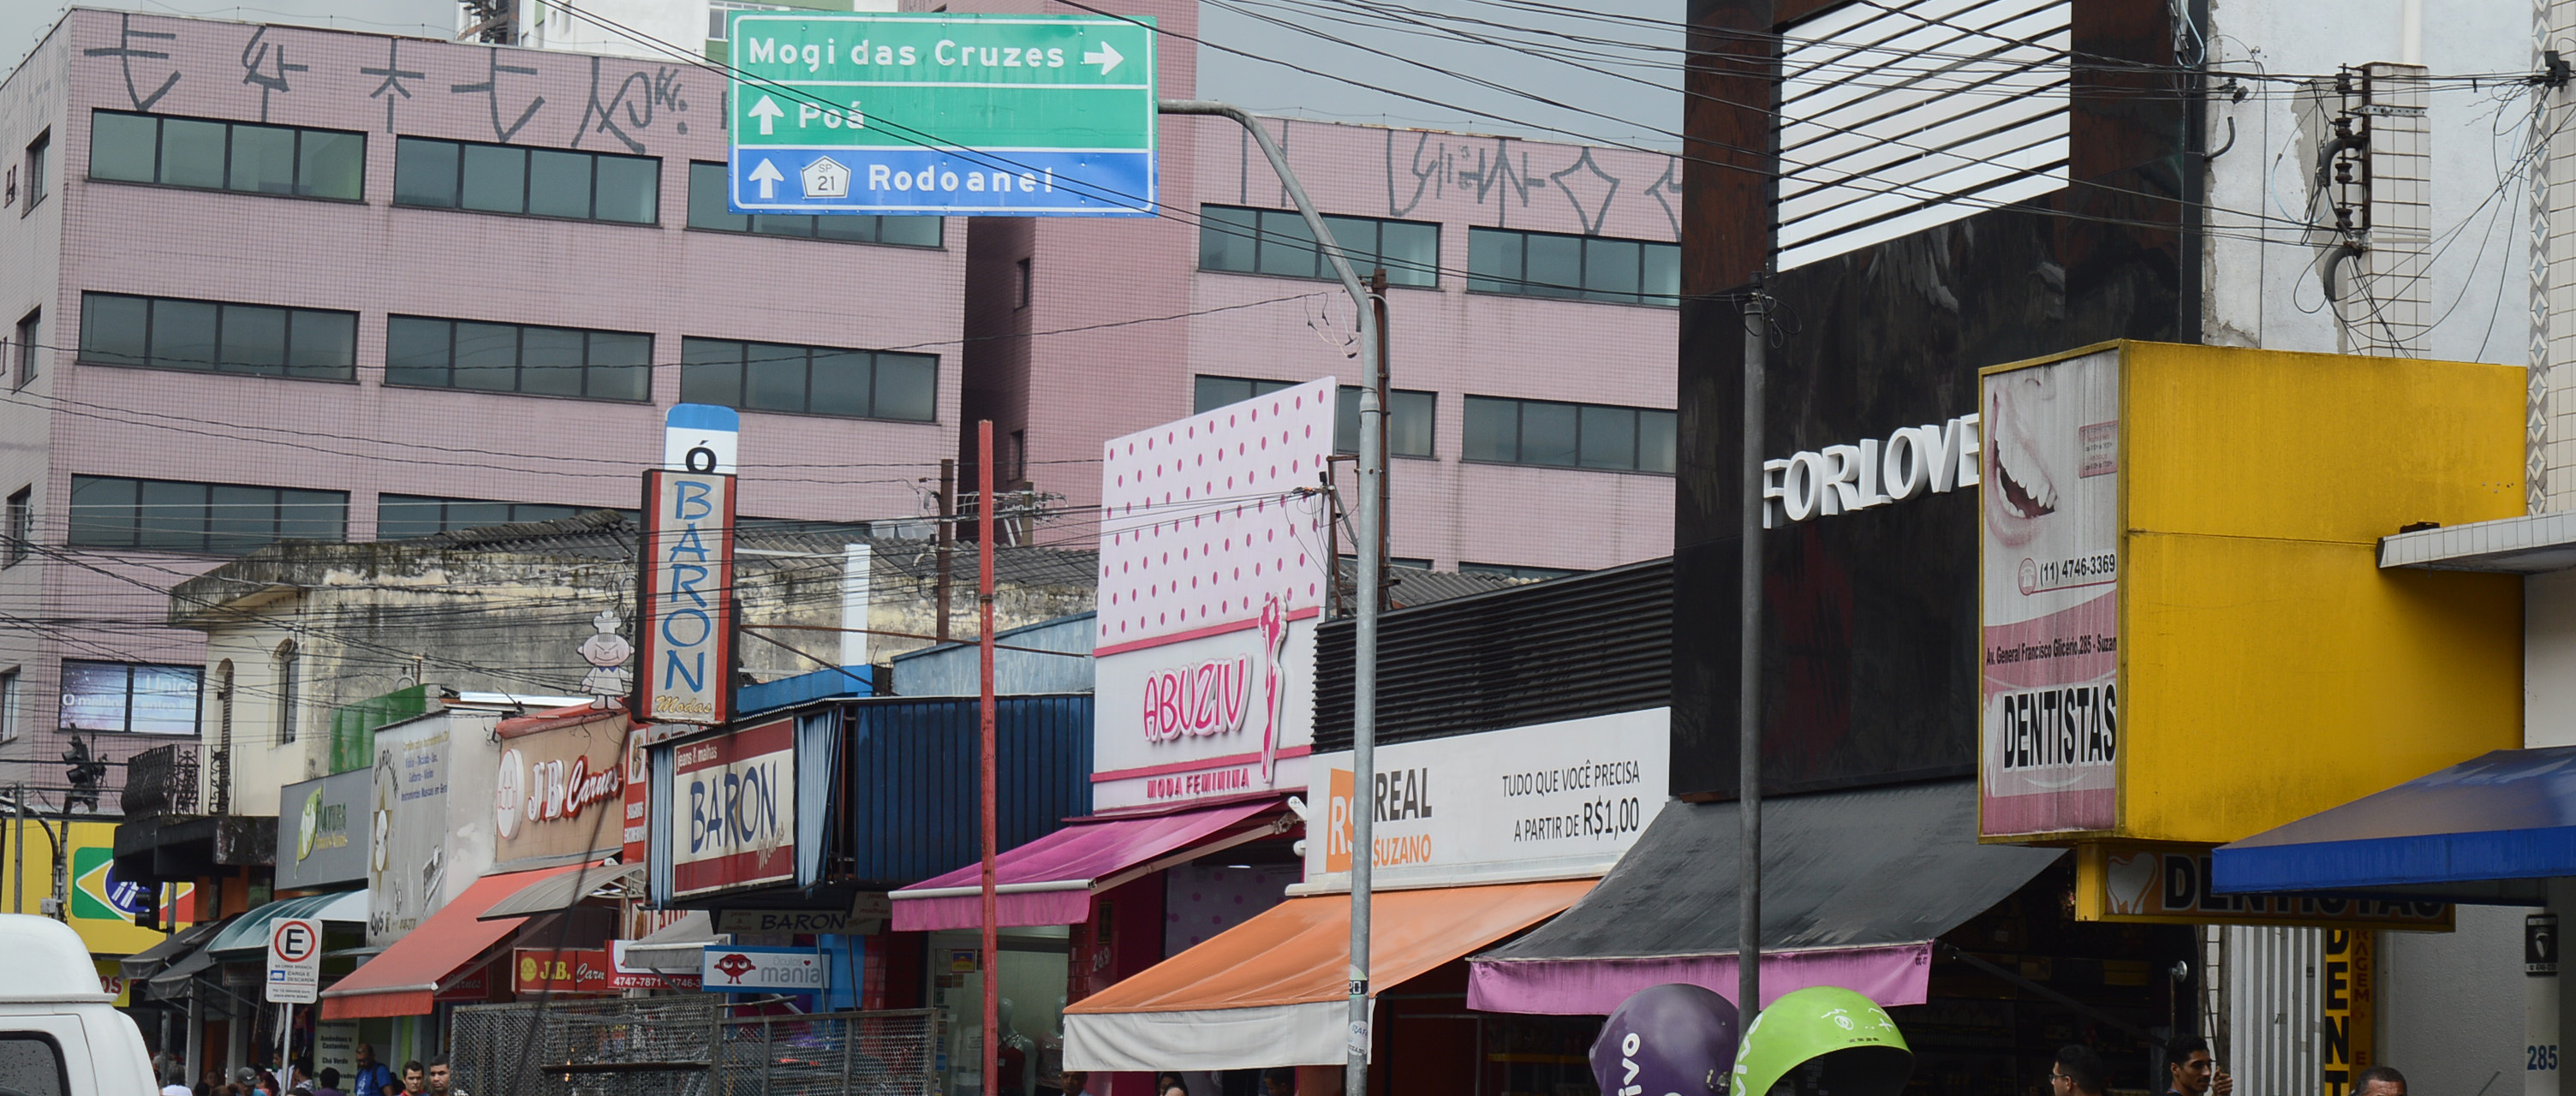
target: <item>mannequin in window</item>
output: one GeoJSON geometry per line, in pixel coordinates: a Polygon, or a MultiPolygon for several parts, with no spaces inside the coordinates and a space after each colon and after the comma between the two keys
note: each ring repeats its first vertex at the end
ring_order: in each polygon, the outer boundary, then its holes
{"type": "Polygon", "coordinates": [[[1006,997],[998,1001],[996,1010],[997,1024],[1000,1030],[995,1059],[998,1083],[992,1087],[993,1096],[1030,1096],[1030,1070],[1034,1064],[1036,1044],[1016,1029],[1014,1022],[1015,1006],[1012,1000],[1006,997]]]}

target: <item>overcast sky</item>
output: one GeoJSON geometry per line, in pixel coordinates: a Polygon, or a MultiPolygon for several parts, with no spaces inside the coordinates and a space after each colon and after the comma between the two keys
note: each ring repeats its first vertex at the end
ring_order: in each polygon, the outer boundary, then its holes
{"type": "MultiPolygon", "coordinates": [[[[1203,0],[1199,93],[1269,114],[1678,149],[1682,0],[1203,0]]],[[[455,0],[257,0],[238,6],[215,0],[84,0],[84,5],[216,18],[323,25],[355,30],[445,36],[455,24],[455,0]]],[[[52,0],[0,0],[0,59],[12,70],[59,18],[66,5],[52,0]]]]}

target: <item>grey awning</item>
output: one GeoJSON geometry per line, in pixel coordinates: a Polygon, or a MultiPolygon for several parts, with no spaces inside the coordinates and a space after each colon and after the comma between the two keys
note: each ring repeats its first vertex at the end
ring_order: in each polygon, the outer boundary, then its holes
{"type": "Polygon", "coordinates": [[[690,911],[670,925],[620,947],[621,961],[627,967],[694,975],[702,969],[703,948],[711,944],[720,946],[731,942],[730,935],[714,933],[712,916],[706,911],[690,911]]]}
{"type": "Polygon", "coordinates": [[[644,888],[645,864],[630,865],[592,865],[539,879],[497,902],[476,919],[484,920],[524,917],[561,912],[587,898],[613,898],[621,889],[640,896],[644,888]]]}
{"type": "Polygon", "coordinates": [[[192,925],[168,936],[161,942],[144,951],[120,960],[120,972],[127,979],[147,979],[161,971],[171,962],[201,947],[225,926],[226,920],[217,920],[192,925]]]}
{"type": "MultiPolygon", "coordinates": [[[[2063,855],[2061,850],[1977,844],[1976,782],[1964,780],[1778,797],[1765,802],[1763,939],[1766,997],[1775,982],[1771,967],[1810,963],[1825,978],[1923,961],[1889,949],[1926,947],[1930,941],[2005,899],[2063,855]]],[[[1734,803],[1668,805],[1599,885],[1569,910],[1517,940],[1474,957],[1475,994],[1470,1007],[1574,1013],[1607,1011],[1632,988],[1663,981],[1713,982],[1712,971],[1731,970],[1738,948],[1739,815],[1734,803]],[[1512,1008],[1514,1001],[1549,1007],[1512,1008]]],[[[1735,995],[1730,972],[1719,992],[1735,995]]]]}
{"type": "Polygon", "coordinates": [[[2381,537],[2378,547],[2380,567],[2526,574],[2542,574],[2576,568],[2576,513],[2562,511],[2534,514],[2445,527],[2432,527],[2381,537]]]}

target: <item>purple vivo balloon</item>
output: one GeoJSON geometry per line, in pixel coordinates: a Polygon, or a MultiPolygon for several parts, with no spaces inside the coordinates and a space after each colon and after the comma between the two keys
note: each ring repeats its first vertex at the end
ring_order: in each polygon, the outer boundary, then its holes
{"type": "Polygon", "coordinates": [[[1700,986],[1676,983],[1651,986],[1630,996],[1608,1018],[1589,1055],[1601,1096],[1716,1096],[1725,1092],[1739,1041],[1739,1014],[1735,1005],[1717,993],[1700,986]]]}

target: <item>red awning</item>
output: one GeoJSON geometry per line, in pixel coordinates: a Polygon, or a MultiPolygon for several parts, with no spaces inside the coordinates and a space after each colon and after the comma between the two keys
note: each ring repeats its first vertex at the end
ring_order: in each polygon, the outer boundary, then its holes
{"type": "MultiPolygon", "coordinates": [[[[1268,799],[1163,815],[1081,821],[996,856],[998,919],[1003,928],[1073,924],[1088,920],[1091,896],[1148,873],[1280,831],[1273,823],[1286,817],[1281,800],[1268,799]]],[[[981,927],[980,865],[972,865],[891,893],[893,930],[924,931],[981,927]]]]}
{"type": "Polygon", "coordinates": [[[491,906],[537,881],[570,872],[581,864],[482,877],[396,942],[321,994],[322,1018],[327,1021],[430,1014],[437,991],[470,974],[475,961],[509,938],[527,919],[477,920],[491,906]]]}

